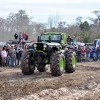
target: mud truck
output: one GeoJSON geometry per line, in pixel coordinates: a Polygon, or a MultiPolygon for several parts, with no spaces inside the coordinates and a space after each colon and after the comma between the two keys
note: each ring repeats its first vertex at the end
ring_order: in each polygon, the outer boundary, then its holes
{"type": "Polygon", "coordinates": [[[65,48],[65,44],[66,44],[67,37],[66,33],[58,32],[47,32],[46,34],[42,34],[39,36],[38,37],[37,42],[32,45],[33,51],[32,49],[25,52],[22,57],[21,59],[21,63],[20,66],[23,74],[25,75],[29,75],[33,74],[36,69],[40,72],[45,72],[47,69],[46,65],[50,65],[50,70],[52,75],[55,76],[61,76],[65,70],[66,73],[73,73],[75,71],[76,65],[76,54],[74,50],[70,50],[65,48]]]}

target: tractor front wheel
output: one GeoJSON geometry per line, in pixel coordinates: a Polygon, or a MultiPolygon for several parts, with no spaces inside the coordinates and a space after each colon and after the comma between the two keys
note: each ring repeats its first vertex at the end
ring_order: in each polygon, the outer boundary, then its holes
{"type": "Polygon", "coordinates": [[[61,76],[63,74],[65,63],[65,59],[64,54],[58,52],[53,54],[52,53],[51,59],[51,63],[50,67],[52,75],[55,76],[61,76]]]}
{"type": "Polygon", "coordinates": [[[26,51],[26,52],[23,56],[21,60],[21,62],[20,66],[23,74],[26,75],[32,75],[30,74],[34,73],[35,67],[33,55],[33,51],[29,50],[30,51],[26,51]]]}

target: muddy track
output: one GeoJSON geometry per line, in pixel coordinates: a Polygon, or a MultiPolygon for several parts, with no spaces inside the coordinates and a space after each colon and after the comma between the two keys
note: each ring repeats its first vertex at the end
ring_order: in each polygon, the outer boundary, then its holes
{"type": "Polygon", "coordinates": [[[92,63],[81,63],[77,64],[77,67],[75,72],[70,74],[66,73],[65,72],[62,76],[56,77],[52,76],[50,71],[48,69],[48,71],[44,73],[39,73],[41,72],[35,71],[36,72],[32,75],[28,75],[30,76],[24,75],[22,74],[20,68],[8,68],[10,67],[0,68],[1,73],[0,71],[0,100],[6,100],[15,98],[19,97],[23,97],[23,96],[35,93],[37,93],[45,89],[54,89],[54,90],[58,89],[62,87],[71,88],[75,87],[82,82],[83,82],[88,78],[91,76],[92,76],[96,79],[99,79],[100,75],[100,70],[99,66],[100,66],[98,62],[98,64],[94,62],[90,62],[92,63]]]}

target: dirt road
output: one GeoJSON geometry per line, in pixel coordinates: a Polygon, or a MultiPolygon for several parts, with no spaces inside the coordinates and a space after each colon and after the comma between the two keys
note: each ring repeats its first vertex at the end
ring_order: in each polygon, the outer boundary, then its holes
{"type": "Polygon", "coordinates": [[[0,67],[0,100],[21,100],[99,100],[100,98],[100,94],[99,96],[100,90],[100,85],[99,87],[100,79],[100,62],[87,62],[83,63],[79,63],[78,62],[77,67],[75,72],[70,74],[66,73],[65,72],[62,76],[56,77],[52,76],[50,71],[49,70],[46,72],[41,73],[36,70],[35,69],[35,73],[32,75],[27,76],[22,74],[20,68],[14,68],[4,67],[0,67]]]}

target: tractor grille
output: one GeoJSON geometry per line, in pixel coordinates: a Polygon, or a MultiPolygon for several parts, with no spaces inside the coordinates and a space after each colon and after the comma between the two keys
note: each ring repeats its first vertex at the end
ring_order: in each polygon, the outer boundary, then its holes
{"type": "Polygon", "coordinates": [[[38,43],[37,46],[37,50],[39,50],[43,51],[43,44],[42,43],[38,43]]]}

